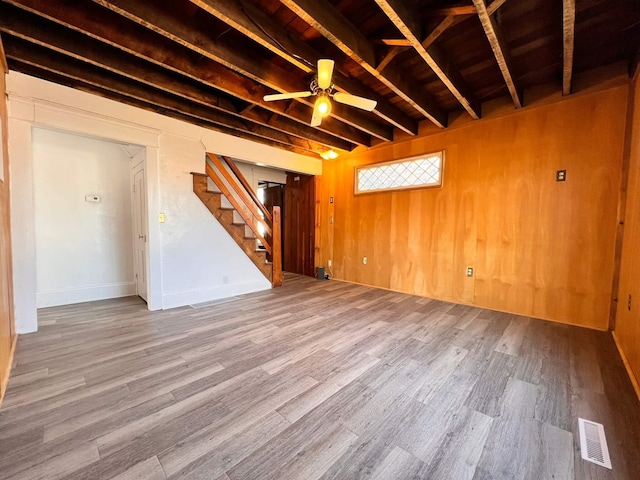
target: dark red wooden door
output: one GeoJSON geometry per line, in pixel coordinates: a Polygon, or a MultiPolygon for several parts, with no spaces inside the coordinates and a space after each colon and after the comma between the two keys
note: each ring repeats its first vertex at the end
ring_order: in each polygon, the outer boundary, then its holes
{"type": "Polygon", "coordinates": [[[284,270],[290,272],[308,276],[315,276],[315,177],[296,173],[288,173],[285,191],[285,202],[286,208],[283,221],[285,234],[283,242],[284,248],[284,270]]]}

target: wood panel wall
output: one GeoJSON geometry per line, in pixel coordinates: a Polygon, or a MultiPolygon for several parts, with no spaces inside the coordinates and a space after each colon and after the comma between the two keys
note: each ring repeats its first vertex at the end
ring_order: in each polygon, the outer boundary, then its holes
{"type": "Polygon", "coordinates": [[[630,103],[633,110],[630,116],[630,125],[629,163],[625,213],[624,218],[624,230],[620,271],[617,308],[614,335],[640,399],[640,242],[640,75],[637,71],[634,79],[630,96],[630,103]]]}
{"type": "Polygon", "coordinates": [[[333,260],[332,277],[450,301],[600,329],[607,329],[612,285],[618,201],[628,85],[620,84],[605,90],[572,96],[554,103],[530,107],[499,118],[487,119],[390,145],[381,145],[325,164],[318,186],[317,264],[326,266],[333,260]],[[354,167],[437,151],[445,149],[444,187],[440,188],[353,196],[354,167]],[[567,182],[555,182],[556,170],[567,170],[567,182]],[[465,275],[466,266],[473,266],[475,275],[470,278],[465,275]]]}
{"type": "Polygon", "coordinates": [[[0,311],[0,404],[3,397],[10,370],[15,337],[14,331],[11,256],[9,194],[8,139],[8,130],[6,92],[5,74],[8,70],[5,59],[1,38],[0,40],[0,125],[2,142],[0,146],[4,160],[4,181],[0,181],[0,311]]]}

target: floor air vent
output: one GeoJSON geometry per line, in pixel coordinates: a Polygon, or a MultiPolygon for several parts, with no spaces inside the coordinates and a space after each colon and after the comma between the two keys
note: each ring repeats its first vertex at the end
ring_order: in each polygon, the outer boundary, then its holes
{"type": "Polygon", "coordinates": [[[583,459],[607,468],[612,469],[611,462],[608,449],[603,425],[595,422],[579,418],[579,430],[581,453],[583,459]]]}

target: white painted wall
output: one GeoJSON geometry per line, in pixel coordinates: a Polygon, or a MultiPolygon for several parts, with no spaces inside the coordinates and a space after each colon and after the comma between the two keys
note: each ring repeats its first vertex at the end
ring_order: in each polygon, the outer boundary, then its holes
{"type": "Polygon", "coordinates": [[[118,144],[78,135],[43,129],[34,129],[32,136],[33,146],[33,175],[36,253],[36,291],[37,307],[47,307],[131,295],[135,294],[133,263],[132,212],[130,188],[130,158],[118,144]],[[98,195],[100,202],[86,202],[86,195],[98,195]]]}
{"type": "Polygon", "coordinates": [[[123,104],[11,71],[6,79],[9,98],[9,142],[11,157],[12,230],[16,320],[17,333],[37,331],[35,242],[36,220],[34,203],[32,137],[33,127],[42,127],[124,143],[142,145],[146,150],[146,168],[149,236],[149,308],[153,310],[202,302],[268,288],[269,283],[200,202],[192,191],[191,171],[204,172],[206,150],[273,168],[310,174],[322,174],[322,161],[209,130],[123,104]],[[161,212],[166,214],[166,223],[160,224],[157,217],[161,212]]]}
{"type": "Polygon", "coordinates": [[[204,170],[204,154],[201,142],[163,133],[160,137],[160,200],[161,210],[165,215],[165,223],[160,225],[163,240],[162,261],[164,275],[163,280],[163,308],[203,302],[213,299],[270,288],[270,284],[193,192],[191,172],[204,170]]]}

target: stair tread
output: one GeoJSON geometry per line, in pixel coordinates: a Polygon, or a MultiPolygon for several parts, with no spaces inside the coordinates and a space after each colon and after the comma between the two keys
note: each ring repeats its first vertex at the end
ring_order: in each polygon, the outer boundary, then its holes
{"type": "Polygon", "coordinates": [[[214,216],[227,231],[238,245],[265,276],[268,280],[272,281],[273,269],[273,264],[266,260],[267,253],[266,249],[258,247],[256,236],[248,236],[246,227],[250,225],[242,221],[238,222],[235,213],[236,209],[230,205],[221,205],[222,193],[218,191],[214,191],[207,189],[204,180],[205,175],[201,174],[194,174],[194,192],[200,199],[214,216]],[[238,227],[242,227],[241,231],[238,227]]]}

